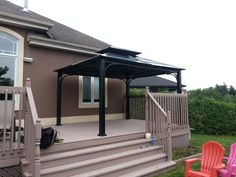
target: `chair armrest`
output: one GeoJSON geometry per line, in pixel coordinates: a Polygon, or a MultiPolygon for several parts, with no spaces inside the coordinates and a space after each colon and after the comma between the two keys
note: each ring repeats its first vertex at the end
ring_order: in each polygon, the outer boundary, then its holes
{"type": "Polygon", "coordinates": [[[193,159],[189,159],[185,160],[185,163],[193,163],[199,161],[201,161],[201,158],[191,158],[193,159]]]}
{"type": "Polygon", "coordinates": [[[225,167],[225,164],[222,163],[222,164],[215,166],[213,168],[212,172],[211,177],[217,177],[218,173],[218,169],[219,170],[225,167]]]}
{"type": "Polygon", "coordinates": [[[190,166],[193,162],[194,163],[198,161],[201,161],[201,158],[194,158],[186,160],[185,161],[185,167],[186,171],[189,171],[190,170],[190,166]]]}
{"type": "Polygon", "coordinates": [[[233,174],[233,171],[235,174],[236,168],[236,164],[231,164],[229,165],[228,166],[228,172],[229,174],[233,174]]]}
{"type": "Polygon", "coordinates": [[[234,164],[230,165],[234,168],[236,168],[236,164],[234,164]]]}

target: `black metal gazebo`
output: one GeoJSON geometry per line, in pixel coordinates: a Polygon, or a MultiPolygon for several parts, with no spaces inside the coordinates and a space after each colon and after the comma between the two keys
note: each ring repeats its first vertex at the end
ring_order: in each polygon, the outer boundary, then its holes
{"type": "Polygon", "coordinates": [[[129,119],[129,86],[131,81],[136,78],[140,78],[150,76],[166,74],[170,74],[172,73],[176,74],[177,82],[177,92],[180,93],[182,92],[181,83],[181,70],[185,69],[170,65],[147,59],[137,56],[141,53],[137,52],[123,49],[110,47],[99,51],[98,50],[98,55],[87,60],[77,63],[55,70],[58,74],[57,85],[57,125],[61,125],[61,104],[62,84],[63,78],[66,76],[80,75],[84,76],[99,77],[99,132],[98,136],[106,136],[105,127],[105,78],[115,78],[120,79],[125,81],[126,85],[126,118],[129,119]]]}

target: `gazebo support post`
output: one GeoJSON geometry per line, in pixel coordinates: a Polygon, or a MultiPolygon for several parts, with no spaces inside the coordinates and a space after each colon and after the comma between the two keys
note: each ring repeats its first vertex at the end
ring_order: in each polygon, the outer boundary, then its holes
{"type": "Polygon", "coordinates": [[[62,76],[62,75],[59,71],[58,73],[57,80],[57,116],[56,125],[59,126],[61,125],[61,108],[62,92],[62,79],[63,81],[62,76]]]}
{"type": "Polygon", "coordinates": [[[99,132],[98,136],[106,136],[105,129],[105,60],[103,59],[102,58],[100,62],[99,73],[99,132]]]}
{"type": "Polygon", "coordinates": [[[126,82],[126,119],[130,119],[130,115],[129,106],[130,106],[129,99],[130,93],[129,89],[130,85],[130,80],[128,79],[127,78],[125,84],[126,82]]]}
{"type": "Polygon", "coordinates": [[[181,76],[181,71],[177,71],[177,93],[182,93],[182,82],[181,79],[182,81],[181,76]]]}

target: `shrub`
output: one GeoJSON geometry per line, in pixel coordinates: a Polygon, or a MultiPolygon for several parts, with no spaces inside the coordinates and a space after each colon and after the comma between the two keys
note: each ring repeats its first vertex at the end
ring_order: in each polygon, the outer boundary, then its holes
{"type": "Polygon", "coordinates": [[[192,97],[190,95],[189,104],[189,113],[190,127],[195,129],[195,132],[200,133],[208,134],[225,135],[225,134],[236,135],[236,104],[234,103],[229,103],[221,101],[216,100],[212,98],[204,97],[200,98],[192,97]]]}
{"type": "Polygon", "coordinates": [[[145,89],[144,89],[132,88],[134,89],[130,89],[130,96],[135,97],[144,97],[145,95],[145,89]]]}

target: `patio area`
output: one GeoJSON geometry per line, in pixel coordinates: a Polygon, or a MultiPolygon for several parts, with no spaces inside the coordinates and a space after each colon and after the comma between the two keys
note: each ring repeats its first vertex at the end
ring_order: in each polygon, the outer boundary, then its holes
{"type": "Polygon", "coordinates": [[[117,120],[106,120],[106,130],[107,136],[102,137],[98,136],[99,123],[98,121],[94,122],[85,122],[74,124],[64,124],[61,126],[53,126],[53,128],[57,130],[59,133],[59,138],[64,140],[64,143],[79,141],[95,139],[100,139],[115,136],[130,134],[134,133],[145,132],[145,121],[143,120],[130,120],[121,119],[117,120]]]}

